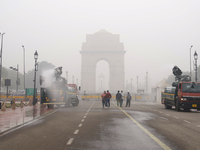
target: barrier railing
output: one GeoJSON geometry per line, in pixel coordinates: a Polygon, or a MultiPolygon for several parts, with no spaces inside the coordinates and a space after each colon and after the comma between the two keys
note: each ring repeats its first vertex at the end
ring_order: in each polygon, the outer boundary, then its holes
{"type": "MultiPolygon", "coordinates": [[[[150,101],[151,99],[151,95],[149,94],[140,94],[136,93],[138,94],[132,94],[132,100],[135,101],[150,101]]],[[[93,94],[95,95],[90,94],[86,94],[84,95],[80,95],[80,98],[83,100],[87,100],[85,99],[90,100],[90,99],[93,100],[91,99],[101,100],[101,94],[93,94]]],[[[112,95],[112,99],[116,99],[116,94],[114,95],[112,95]]],[[[125,94],[125,98],[126,100],[126,96],[125,94]]]]}
{"type": "MultiPolygon", "coordinates": [[[[33,96],[7,96],[9,97],[2,95],[0,97],[1,98],[0,101],[0,108],[3,112],[4,110],[5,112],[6,108],[10,108],[15,109],[15,107],[18,107],[23,108],[25,106],[31,106],[33,101],[33,96]]],[[[36,98],[39,100],[40,98],[39,94],[36,98]]]]}

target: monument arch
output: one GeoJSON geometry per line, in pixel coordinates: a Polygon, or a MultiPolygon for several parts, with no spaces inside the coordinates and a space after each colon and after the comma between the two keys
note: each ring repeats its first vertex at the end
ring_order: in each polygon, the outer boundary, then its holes
{"type": "Polygon", "coordinates": [[[120,39],[119,34],[114,34],[110,33],[105,30],[101,30],[93,34],[87,34],[86,36],[86,40],[87,41],[82,44],[82,48],[80,52],[81,54],[81,87],[82,91],[91,92],[95,92],[96,90],[96,65],[98,61],[103,60],[107,61],[109,65],[109,89],[111,92],[115,92],[118,90],[124,89],[125,78],[124,65],[124,55],[125,53],[123,43],[120,42],[120,39]]]}

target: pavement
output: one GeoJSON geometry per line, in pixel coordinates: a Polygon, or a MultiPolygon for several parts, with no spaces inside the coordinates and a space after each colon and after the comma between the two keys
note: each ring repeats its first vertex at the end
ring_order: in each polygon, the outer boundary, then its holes
{"type": "Polygon", "coordinates": [[[33,106],[24,106],[23,108],[17,107],[13,110],[12,108],[6,108],[6,111],[1,111],[0,109],[0,133],[1,133],[14,127],[21,125],[34,119],[49,111],[51,111],[46,108],[46,105],[35,104],[37,105],[33,106]]]}

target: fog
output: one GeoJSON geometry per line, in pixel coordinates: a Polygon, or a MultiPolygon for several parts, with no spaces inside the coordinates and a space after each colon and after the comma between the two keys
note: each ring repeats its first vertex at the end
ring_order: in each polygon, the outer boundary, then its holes
{"type": "MultiPolygon", "coordinates": [[[[184,71],[189,71],[190,67],[189,61],[190,57],[189,49],[193,44],[192,53],[192,61],[195,50],[200,53],[200,29],[200,1],[198,0],[122,0],[83,0],[73,0],[75,1],[64,0],[0,0],[0,32],[5,33],[3,37],[3,66],[8,68],[11,66],[16,67],[18,63],[21,74],[23,71],[23,51],[22,44],[25,48],[26,72],[34,68],[34,53],[36,49],[38,53],[38,62],[46,61],[55,65],[56,67],[63,66],[63,73],[68,71],[69,82],[72,82],[72,76],[74,76],[74,80],[80,84],[81,78],[81,56],[80,52],[82,43],[86,41],[86,34],[93,34],[103,29],[111,33],[120,35],[120,42],[124,43],[125,52],[125,80],[130,84],[131,78],[135,88],[137,76],[139,77],[139,84],[142,86],[145,82],[146,71],[148,76],[149,87],[154,85],[172,73],[172,68],[175,64],[184,71]]],[[[108,68],[104,75],[108,80],[108,68]]],[[[98,68],[107,67],[104,63],[98,68]]],[[[96,79],[101,72],[97,70],[96,79]]]]}

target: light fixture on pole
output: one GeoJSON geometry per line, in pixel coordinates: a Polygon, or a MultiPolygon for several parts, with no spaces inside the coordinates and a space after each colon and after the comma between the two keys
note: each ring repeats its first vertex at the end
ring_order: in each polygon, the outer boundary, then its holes
{"type": "Polygon", "coordinates": [[[197,55],[196,50],[194,54],[195,66],[195,82],[197,82],[197,65],[198,53],[197,55]]]}
{"type": "Polygon", "coordinates": [[[16,84],[17,88],[16,86],[16,91],[18,91],[18,85],[20,85],[20,79],[18,77],[19,65],[17,63],[17,68],[12,67],[8,67],[11,69],[15,71],[17,71],[17,77],[16,84]]]}
{"type": "Polygon", "coordinates": [[[35,105],[37,103],[36,98],[36,91],[37,93],[36,88],[36,73],[38,69],[37,58],[38,60],[38,55],[37,50],[34,54],[35,64],[34,78],[33,82],[34,80],[34,88],[33,101],[33,105],[35,105]]]}

